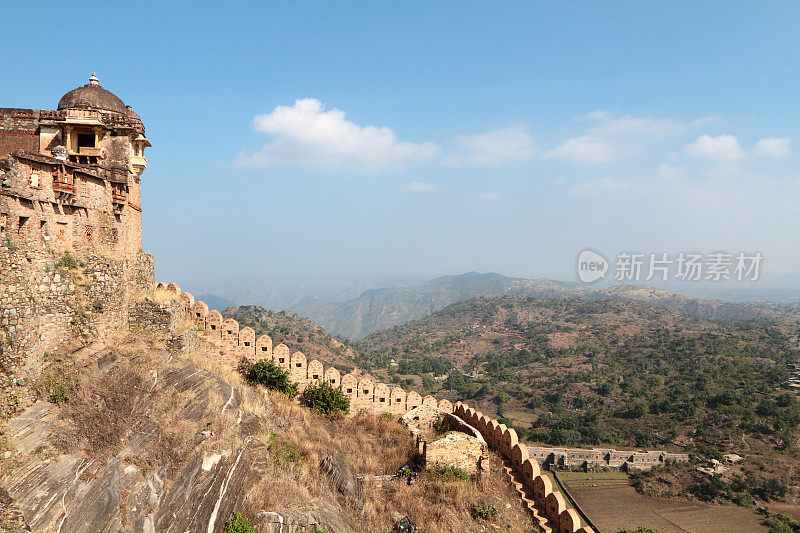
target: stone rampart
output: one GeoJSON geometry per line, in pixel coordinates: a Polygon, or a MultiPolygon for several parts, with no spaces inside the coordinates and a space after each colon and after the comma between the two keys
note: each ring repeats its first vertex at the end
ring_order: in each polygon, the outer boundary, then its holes
{"type": "Polygon", "coordinates": [[[554,486],[549,477],[540,470],[539,461],[529,456],[528,448],[519,443],[515,430],[506,426],[461,402],[455,402],[453,414],[480,432],[490,447],[498,452],[505,460],[504,468],[533,519],[539,531],[546,533],[595,533],[589,525],[582,525],[578,513],[567,505],[567,500],[554,486]]]}
{"type": "Polygon", "coordinates": [[[15,363],[22,372],[30,376],[37,375],[44,354],[78,336],[101,338],[117,332],[128,323],[128,304],[132,299],[132,295],[148,286],[148,277],[152,277],[152,257],[142,252],[132,259],[100,253],[74,254],[62,253],[48,248],[18,245],[5,240],[0,243],[0,353],[15,363]]]}
{"type": "Polygon", "coordinates": [[[423,397],[413,391],[407,392],[399,386],[377,382],[369,375],[353,372],[342,376],[338,370],[331,366],[326,368],[323,363],[315,359],[310,360],[300,351],[293,352],[283,343],[273,346],[273,340],[267,335],[256,336],[254,330],[249,327],[241,328],[235,319],[224,319],[219,311],[210,309],[203,301],[196,301],[190,293],[182,292],[179,286],[173,283],[157,283],[156,290],[169,292],[178,303],[177,309],[181,316],[192,321],[199,332],[201,345],[220,353],[220,362],[235,366],[243,356],[251,361],[270,360],[289,373],[290,379],[298,384],[300,392],[313,383],[326,381],[335,387],[339,387],[351,401],[351,413],[355,414],[362,410],[379,414],[388,413],[400,416],[421,405],[431,406],[451,414],[454,405],[446,399],[437,399],[430,395],[423,397]]]}

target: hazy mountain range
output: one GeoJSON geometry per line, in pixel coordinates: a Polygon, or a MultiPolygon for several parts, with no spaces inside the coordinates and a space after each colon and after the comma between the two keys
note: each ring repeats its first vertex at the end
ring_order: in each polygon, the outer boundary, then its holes
{"type": "Polygon", "coordinates": [[[273,280],[269,283],[241,280],[231,280],[217,292],[209,284],[207,293],[196,291],[213,308],[222,309],[234,305],[253,304],[276,310],[285,309],[309,318],[332,333],[355,339],[359,339],[373,332],[426,316],[454,303],[478,297],[518,296],[544,299],[623,300],[646,303],[692,316],[715,320],[733,320],[787,317],[796,318],[799,291],[794,286],[795,278],[778,280],[786,288],[782,288],[774,281],[745,290],[731,284],[682,284],[658,288],[642,285],[625,284],[594,288],[574,282],[537,279],[510,278],[500,274],[471,272],[465,274],[439,277],[423,283],[414,283],[414,277],[376,278],[365,280],[348,279],[344,284],[333,281],[318,280],[311,283],[289,283],[282,286],[273,280]],[[396,287],[370,288],[382,283],[396,281],[396,287]],[[682,294],[673,289],[692,291],[697,297],[682,294]]]}
{"type": "Polygon", "coordinates": [[[766,303],[749,303],[701,299],[642,285],[625,284],[596,289],[588,288],[578,283],[540,279],[531,280],[506,277],[496,273],[482,274],[474,272],[460,275],[441,277],[415,287],[390,288],[367,291],[355,299],[333,303],[311,298],[302,301],[293,308],[297,313],[308,317],[334,333],[358,339],[378,330],[384,329],[426,316],[454,303],[478,297],[513,296],[546,299],[618,300],[640,302],[701,318],[726,321],[765,318],[794,317],[798,315],[797,309],[766,303]]]}

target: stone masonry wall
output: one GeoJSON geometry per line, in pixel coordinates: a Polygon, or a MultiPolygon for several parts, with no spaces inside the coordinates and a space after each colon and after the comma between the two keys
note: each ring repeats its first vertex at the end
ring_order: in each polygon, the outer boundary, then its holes
{"type": "Polygon", "coordinates": [[[541,472],[539,463],[534,459],[529,457],[528,449],[519,442],[515,430],[504,425],[461,402],[455,402],[453,413],[481,433],[490,447],[498,452],[506,461],[505,469],[510,480],[515,487],[523,503],[531,514],[538,531],[545,533],[595,533],[589,525],[582,525],[578,512],[567,505],[567,501],[547,475],[541,472]]]}
{"type": "Polygon", "coordinates": [[[400,387],[375,382],[369,375],[353,373],[342,376],[335,367],[326,367],[318,360],[308,361],[304,353],[297,351],[291,354],[288,347],[282,343],[273,347],[272,339],[267,335],[256,337],[252,327],[240,328],[238,322],[232,319],[223,320],[221,313],[216,310],[210,310],[204,302],[195,300],[190,293],[182,292],[177,284],[157,283],[156,290],[169,292],[179,301],[182,316],[190,319],[200,332],[200,344],[220,354],[220,363],[235,366],[241,358],[245,357],[252,361],[271,360],[279,367],[288,372],[291,380],[298,382],[300,392],[313,383],[325,381],[341,389],[351,402],[351,413],[355,414],[362,410],[379,414],[388,413],[400,416],[421,405],[428,405],[452,414],[453,404],[445,399],[438,400],[430,395],[423,397],[413,391],[407,392],[400,387]]]}
{"type": "Polygon", "coordinates": [[[160,304],[152,300],[147,299],[143,301],[131,303],[128,308],[128,325],[131,330],[147,330],[162,333],[168,333],[175,330],[178,325],[182,320],[181,314],[177,300],[173,300],[160,304]]]}
{"type": "Polygon", "coordinates": [[[451,412],[446,412],[435,407],[421,405],[402,416],[401,422],[408,427],[415,439],[416,457],[425,467],[446,466],[453,466],[472,474],[478,474],[488,467],[489,449],[487,443],[479,431],[451,412]],[[427,436],[438,426],[440,430],[445,430],[445,435],[431,439],[427,436]]]}
{"type": "Polygon", "coordinates": [[[128,303],[134,291],[141,290],[140,283],[146,283],[148,268],[152,270],[152,257],[142,253],[131,265],[127,260],[103,255],[76,255],[60,253],[48,248],[26,248],[4,240],[0,244],[0,345],[1,353],[26,375],[34,376],[39,371],[43,355],[76,336],[92,336],[103,338],[125,327],[128,321],[128,303]],[[131,271],[139,272],[132,278],[131,271]]]}
{"type": "Polygon", "coordinates": [[[36,372],[43,354],[73,337],[72,314],[68,311],[70,301],[75,297],[76,285],[67,273],[55,267],[55,260],[26,253],[18,249],[11,249],[4,241],[0,246],[0,347],[4,359],[12,361],[16,365],[23,365],[36,372]]]}
{"type": "Polygon", "coordinates": [[[485,442],[483,443],[475,437],[461,432],[452,431],[439,438],[426,444],[423,456],[426,468],[441,466],[455,467],[474,475],[480,467],[486,467],[483,463],[485,442]]]}

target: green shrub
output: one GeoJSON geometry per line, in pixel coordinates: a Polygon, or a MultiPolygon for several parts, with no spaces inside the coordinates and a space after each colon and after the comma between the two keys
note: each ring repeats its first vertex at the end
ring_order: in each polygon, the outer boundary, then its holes
{"type": "Polygon", "coordinates": [[[276,433],[272,432],[269,435],[269,443],[268,448],[273,459],[278,463],[299,463],[307,460],[307,453],[296,444],[283,439],[279,439],[276,433]]]}
{"type": "Polygon", "coordinates": [[[95,299],[92,305],[92,309],[96,312],[101,313],[103,313],[104,309],[104,304],[102,300],[98,298],[99,299],[95,299]]]}
{"type": "Polygon", "coordinates": [[[229,519],[225,522],[224,529],[224,533],[256,533],[251,523],[243,516],[237,512],[234,511],[229,519]]]}
{"type": "Polygon", "coordinates": [[[497,511],[495,507],[491,505],[485,504],[477,504],[473,503],[471,506],[470,512],[473,519],[478,520],[491,520],[497,515],[497,511]]]}
{"type": "Polygon", "coordinates": [[[62,256],[56,263],[56,267],[63,267],[69,269],[74,269],[78,267],[78,262],[67,250],[62,256]]]}
{"type": "Polygon", "coordinates": [[[793,517],[787,514],[780,513],[782,514],[773,513],[766,509],[760,511],[765,515],[761,523],[769,528],[769,533],[795,533],[800,532],[800,522],[796,521],[793,517]]]}
{"type": "Polygon", "coordinates": [[[394,421],[396,416],[390,413],[383,413],[378,417],[382,420],[387,421],[394,421]]]}
{"type": "Polygon", "coordinates": [[[409,478],[413,476],[414,475],[414,471],[409,465],[405,465],[399,469],[395,474],[396,477],[401,478],[409,478]]]}
{"type": "Polygon", "coordinates": [[[47,398],[49,402],[58,405],[69,402],[71,393],[77,386],[77,382],[67,379],[61,379],[47,378],[41,382],[40,389],[47,398]]]}
{"type": "Polygon", "coordinates": [[[301,404],[327,416],[336,416],[348,414],[350,406],[350,400],[340,388],[333,387],[327,380],[311,385],[305,389],[300,398],[301,404]]]}
{"type": "Polygon", "coordinates": [[[289,373],[279,367],[271,360],[262,360],[252,364],[245,356],[240,361],[237,368],[238,372],[243,375],[245,381],[251,384],[259,384],[269,389],[278,391],[292,397],[297,396],[297,384],[292,382],[289,378],[289,373]]]}
{"type": "Polygon", "coordinates": [[[430,476],[442,481],[468,481],[470,478],[470,474],[460,468],[453,466],[438,466],[429,471],[430,476]]]}
{"type": "Polygon", "coordinates": [[[9,236],[5,236],[5,244],[7,248],[11,251],[16,251],[18,247],[12,242],[9,236]]]}

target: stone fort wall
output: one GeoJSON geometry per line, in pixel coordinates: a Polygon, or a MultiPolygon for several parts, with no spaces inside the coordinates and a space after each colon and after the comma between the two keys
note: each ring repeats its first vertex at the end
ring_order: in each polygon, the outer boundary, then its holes
{"type": "Polygon", "coordinates": [[[461,402],[455,402],[453,413],[480,433],[491,448],[497,451],[505,460],[504,467],[509,478],[541,533],[595,533],[590,526],[582,524],[579,513],[569,506],[566,499],[546,474],[541,471],[539,463],[535,458],[530,458],[527,447],[520,443],[515,430],[506,426],[461,402]]]}
{"type": "Polygon", "coordinates": [[[142,252],[131,258],[100,254],[80,254],[73,252],[72,261],[65,264],[65,256],[60,250],[42,246],[31,246],[24,242],[3,239],[0,243],[0,355],[21,373],[32,377],[39,373],[43,356],[76,337],[105,337],[120,330],[128,320],[128,303],[136,292],[153,283],[152,257],[142,252]]]}
{"type": "Polygon", "coordinates": [[[155,289],[170,292],[178,300],[181,313],[193,322],[200,332],[201,342],[204,346],[223,353],[224,362],[235,366],[243,356],[252,361],[270,360],[289,373],[290,379],[298,384],[300,392],[311,384],[326,381],[335,387],[339,387],[351,401],[351,414],[362,410],[378,414],[389,413],[400,416],[422,405],[434,407],[449,413],[453,411],[453,404],[445,399],[437,399],[430,395],[422,396],[414,391],[407,392],[401,387],[378,382],[368,375],[355,372],[342,376],[334,366],[325,367],[323,363],[315,359],[310,360],[300,351],[293,352],[283,343],[274,346],[271,336],[263,335],[256,338],[254,330],[249,327],[241,328],[235,319],[224,319],[218,310],[209,310],[208,305],[201,301],[196,301],[190,293],[181,292],[179,285],[159,283],[155,289]]]}
{"type": "MultiPolygon", "coordinates": [[[[226,354],[228,363],[235,364],[242,356],[252,360],[271,360],[290,374],[290,378],[299,384],[301,390],[310,384],[324,380],[340,388],[351,399],[351,412],[368,411],[376,414],[389,413],[403,415],[423,405],[454,415],[453,419],[468,426],[457,429],[463,433],[480,435],[487,445],[503,457],[506,472],[539,531],[543,533],[596,533],[590,526],[582,524],[579,513],[568,505],[565,498],[547,475],[542,472],[538,461],[530,456],[528,448],[520,443],[515,431],[460,402],[453,404],[446,399],[438,400],[430,395],[422,397],[415,391],[407,392],[401,388],[374,381],[370,376],[352,373],[342,376],[335,367],[326,368],[319,360],[308,361],[305,355],[298,351],[292,353],[284,343],[273,346],[272,340],[267,334],[256,337],[253,329],[249,327],[241,328],[235,319],[224,319],[219,311],[210,309],[204,302],[195,300],[191,293],[183,292],[177,284],[158,283],[156,288],[170,292],[178,300],[180,312],[194,323],[201,333],[201,343],[226,354]]],[[[485,453],[479,447],[478,451],[482,457],[485,453]]]]}

